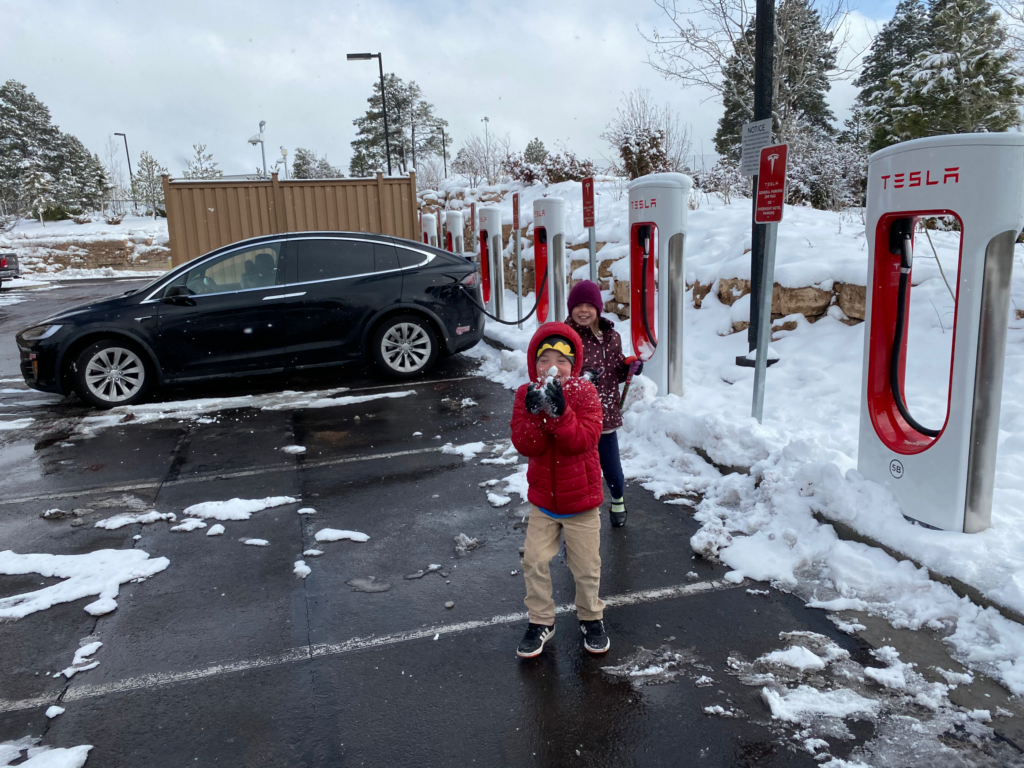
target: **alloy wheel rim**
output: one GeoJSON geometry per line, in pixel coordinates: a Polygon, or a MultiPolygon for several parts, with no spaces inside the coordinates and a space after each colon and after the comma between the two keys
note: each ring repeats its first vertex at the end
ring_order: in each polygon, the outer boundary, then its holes
{"type": "Polygon", "coordinates": [[[400,323],[391,327],[384,336],[381,343],[381,352],[389,367],[403,373],[411,373],[423,368],[429,358],[431,351],[431,342],[423,328],[413,323],[400,323]]]}
{"type": "Polygon", "coordinates": [[[100,351],[91,358],[86,366],[85,377],[86,386],[93,395],[106,402],[115,403],[124,402],[139,392],[145,380],[145,367],[138,355],[129,349],[118,347],[111,347],[100,351]]]}

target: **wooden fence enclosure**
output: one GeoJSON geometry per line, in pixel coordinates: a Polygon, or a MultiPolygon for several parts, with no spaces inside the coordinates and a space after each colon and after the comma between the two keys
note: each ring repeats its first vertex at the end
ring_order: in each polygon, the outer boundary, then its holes
{"type": "Polygon", "coordinates": [[[165,174],[163,182],[172,265],[177,266],[219,247],[256,236],[309,230],[354,231],[383,234],[415,240],[419,240],[418,205],[414,172],[407,177],[387,178],[378,172],[375,179],[309,179],[281,181],[275,172],[269,180],[172,180],[165,174]]]}

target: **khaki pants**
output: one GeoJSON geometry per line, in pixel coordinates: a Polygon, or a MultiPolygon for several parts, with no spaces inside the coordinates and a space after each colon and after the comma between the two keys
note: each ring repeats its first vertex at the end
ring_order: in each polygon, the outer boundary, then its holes
{"type": "Polygon", "coordinates": [[[532,506],[526,537],[523,559],[523,568],[527,593],[525,600],[531,623],[552,626],[555,621],[555,604],[552,597],[552,586],[550,574],[550,562],[559,550],[561,534],[565,536],[568,565],[575,579],[577,615],[580,620],[595,620],[603,618],[604,603],[599,597],[601,561],[599,552],[600,540],[600,522],[599,509],[595,508],[567,518],[555,519],[540,511],[536,506],[532,506]]]}

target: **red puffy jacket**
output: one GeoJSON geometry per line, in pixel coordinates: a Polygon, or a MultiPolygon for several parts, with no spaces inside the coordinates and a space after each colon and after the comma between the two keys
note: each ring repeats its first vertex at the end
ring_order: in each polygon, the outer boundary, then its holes
{"type": "Polygon", "coordinates": [[[529,487],[528,498],[531,503],[556,514],[576,514],[599,506],[603,501],[602,475],[597,447],[602,429],[602,408],[594,384],[578,377],[583,364],[582,343],[577,333],[564,323],[546,323],[539,328],[531,340],[527,354],[532,380],[537,382],[536,349],[543,339],[553,334],[563,335],[573,342],[577,351],[571,377],[563,385],[566,406],[563,414],[557,419],[544,413],[530,414],[525,407],[525,396],[529,385],[525,384],[517,390],[511,423],[512,443],[520,454],[529,458],[527,477],[529,487]]]}

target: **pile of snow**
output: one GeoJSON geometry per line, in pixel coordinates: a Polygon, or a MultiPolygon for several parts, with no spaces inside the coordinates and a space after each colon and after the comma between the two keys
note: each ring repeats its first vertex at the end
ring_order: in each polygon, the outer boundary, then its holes
{"type": "Polygon", "coordinates": [[[333,542],[345,540],[350,540],[356,542],[366,542],[370,538],[367,534],[355,531],[324,528],[317,532],[314,537],[317,542],[333,542]]]}
{"type": "Polygon", "coordinates": [[[296,503],[297,499],[287,496],[278,496],[259,499],[245,499],[235,498],[224,501],[211,501],[198,503],[185,509],[183,515],[191,518],[225,520],[247,520],[251,518],[252,513],[279,506],[296,503]]]}
{"type": "MultiPolygon", "coordinates": [[[[68,748],[56,748],[37,746],[39,739],[26,737],[16,741],[0,743],[0,763],[9,768],[24,752],[28,759],[18,764],[18,768],[82,768],[86,763],[89,753],[93,748],[90,744],[68,748]]],[[[47,712],[58,709],[62,709],[58,707],[51,707],[47,712]]]]}
{"type": "Polygon", "coordinates": [[[87,612],[95,616],[112,612],[117,606],[115,599],[119,593],[119,586],[130,581],[146,579],[168,568],[169,560],[164,557],[151,559],[149,554],[140,550],[103,550],[77,555],[18,554],[9,550],[0,552],[0,575],[22,575],[30,573],[64,579],[60,583],[27,593],[0,599],[0,619],[17,619],[60,603],[70,602],[91,596],[98,596],[97,600],[85,606],[87,612]]]}
{"type": "MultiPolygon", "coordinates": [[[[89,416],[82,419],[77,429],[80,434],[90,435],[101,429],[128,424],[148,424],[162,420],[197,421],[208,423],[209,415],[230,409],[251,408],[267,411],[328,408],[362,403],[380,399],[395,399],[415,395],[416,390],[409,390],[354,396],[334,396],[349,389],[342,387],[332,389],[304,392],[287,390],[270,394],[229,397],[203,398],[180,401],[146,403],[109,409],[101,414],[89,416]]],[[[289,446],[283,449],[286,453],[301,453],[300,446],[289,446]]]]}
{"type": "Polygon", "coordinates": [[[100,662],[96,660],[90,660],[91,656],[102,647],[103,643],[98,641],[93,641],[82,646],[76,651],[71,665],[63,670],[57,675],[62,674],[69,679],[79,672],[88,671],[98,666],[100,662]]]}
{"type": "Polygon", "coordinates": [[[96,522],[94,527],[110,530],[115,530],[129,525],[138,524],[151,524],[160,521],[168,521],[172,522],[176,520],[176,515],[173,513],[159,513],[156,509],[143,514],[121,514],[102,520],[96,522]]]}
{"type": "Polygon", "coordinates": [[[442,447],[442,453],[453,455],[461,455],[465,461],[469,461],[479,453],[483,451],[486,446],[484,442],[476,442],[459,445],[454,445],[449,442],[442,447]]]}

